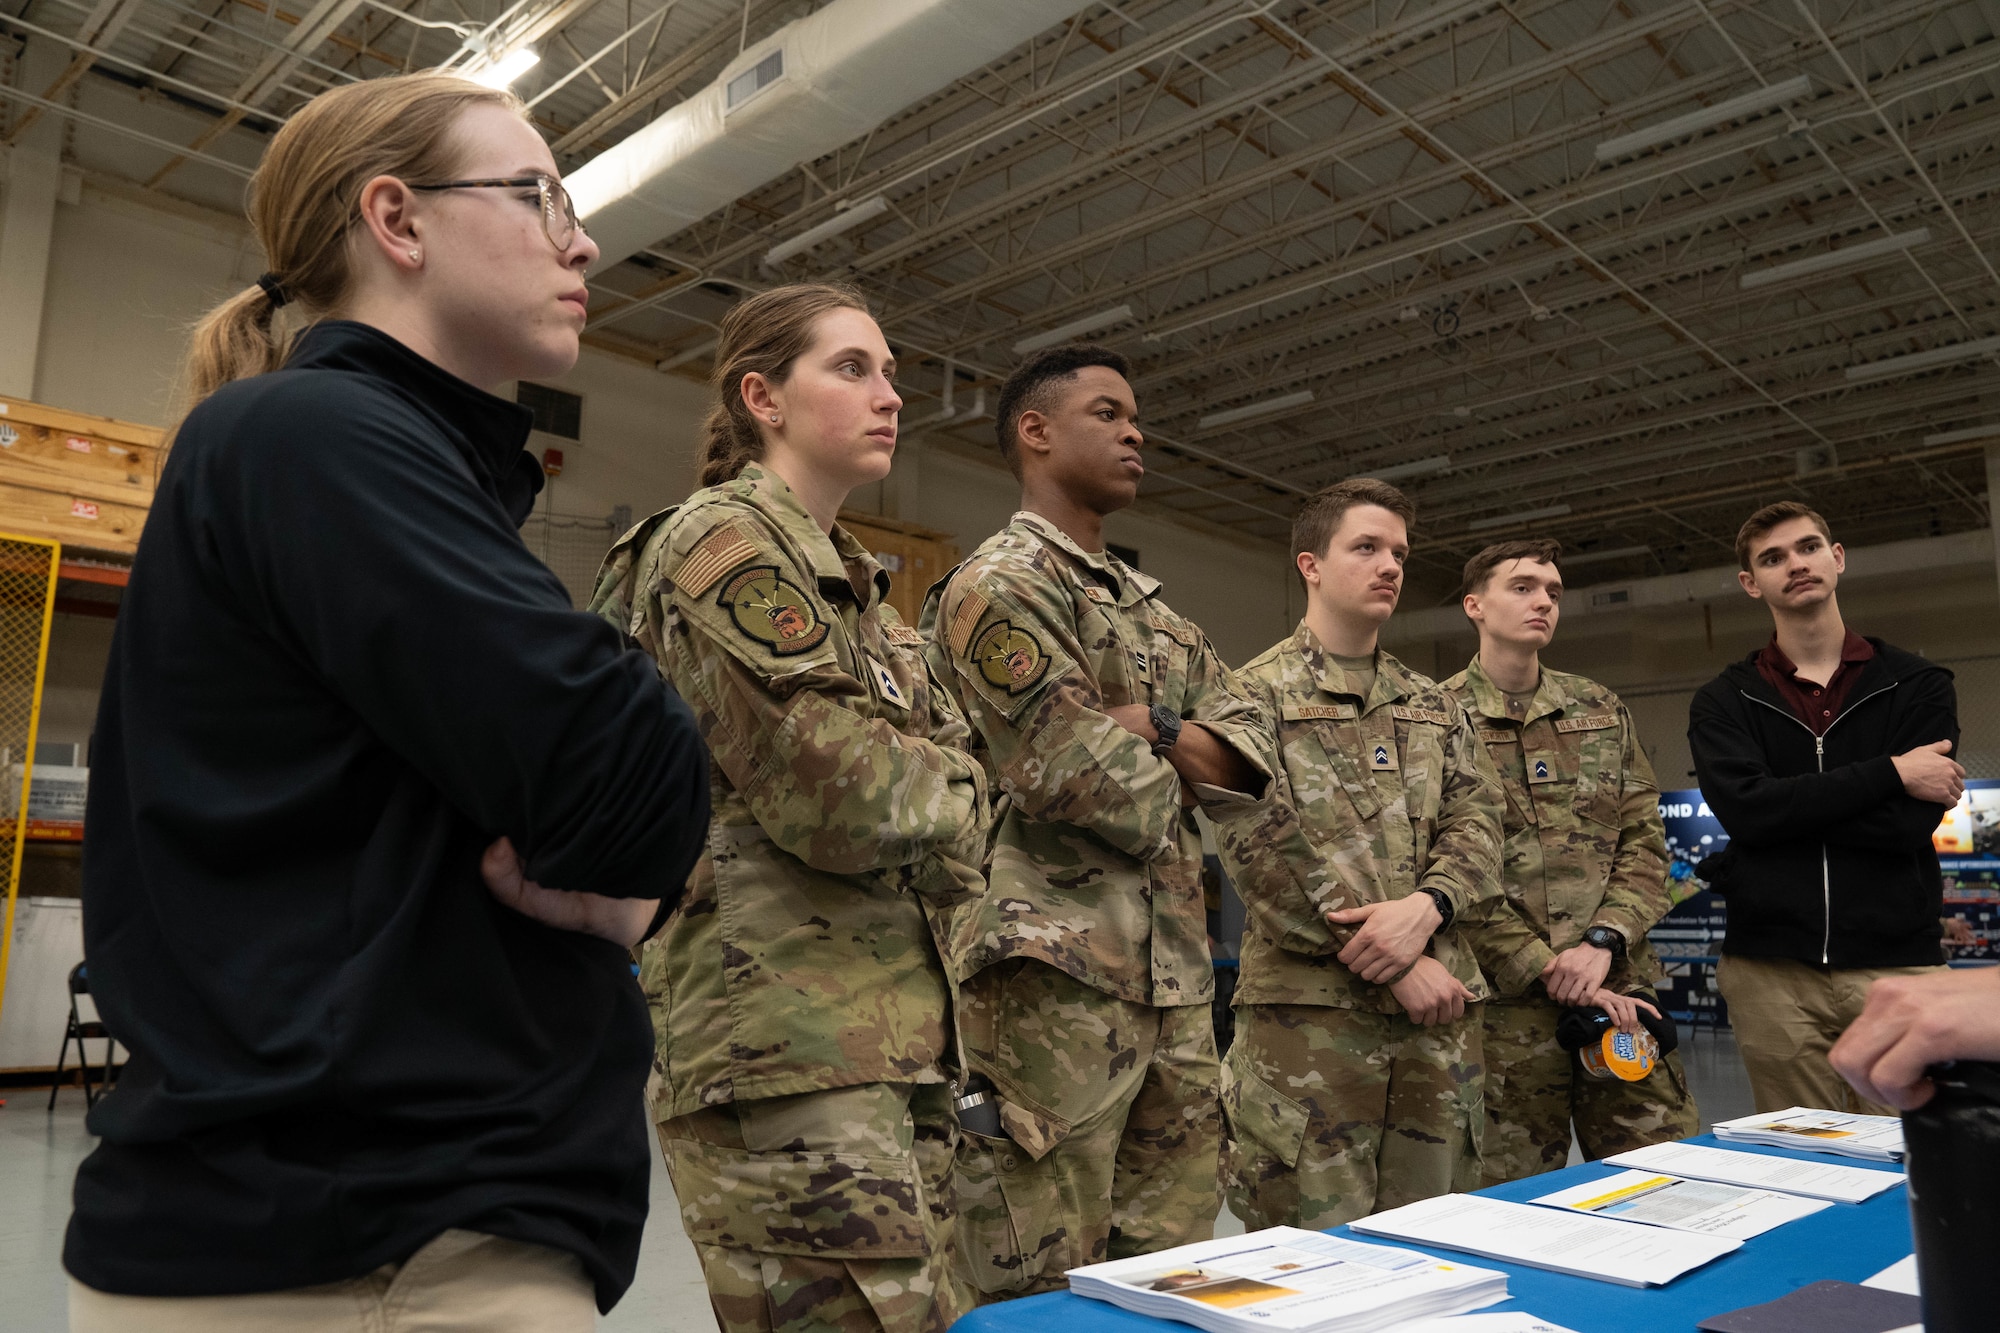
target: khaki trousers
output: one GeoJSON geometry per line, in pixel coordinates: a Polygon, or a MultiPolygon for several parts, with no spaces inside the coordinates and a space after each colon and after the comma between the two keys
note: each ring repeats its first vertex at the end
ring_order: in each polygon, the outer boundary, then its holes
{"type": "Polygon", "coordinates": [[[1790,959],[1723,955],[1716,974],[1759,1114],[1797,1106],[1872,1115],[1896,1115],[1895,1109],[1862,1099],[1832,1068],[1827,1057],[1832,1045],[1860,1014],[1873,981],[1885,977],[1924,974],[1942,970],[1942,966],[1859,969],[1824,969],[1790,959]]]}
{"type": "Polygon", "coordinates": [[[70,1333],[481,1333],[592,1333],[597,1314],[594,1290],[575,1254],[453,1228],[445,1231],[401,1264],[389,1264],[356,1279],[277,1292],[203,1297],[149,1297],[107,1294],[70,1279],[70,1333]]]}

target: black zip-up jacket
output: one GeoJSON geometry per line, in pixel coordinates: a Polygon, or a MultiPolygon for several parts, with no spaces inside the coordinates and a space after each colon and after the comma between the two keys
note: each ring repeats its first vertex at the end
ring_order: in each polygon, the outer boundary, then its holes
{"type": "Polygon", "coordinates": [[[542,885],[616,896],[678,898],[708,818],[706,755],[689,710],[601,619],[579,612],[517,533],[539,487],[526,410],[467,385],[370,326],[336,321],[308,332],[284,370],[225,386],[188,417],[168,458],[120,612],[97,720],[83,872],[86,954],[97,1007],[131,1055],[121,1080],[88,1117],[103,1142],[79,1169],[63,1262],[83,1284],[111,1293],[168,1296],[270,1291],[349,1278],[406,1258],[446,1228],[462,1227],[575,1252],[607,1309],[632,1281],[648,1201],[649,1149],[642,1095],[653,1052],[649,1018],[625,951],[605,940],[542,926],[493,900],[477,870],[482,848],[508,834],[542,885]]]}
{"type": "Polygon", "coordinates": [[[1785,958],[1834,969],[1932,965],[1940,962],[1942,883],[1932,836],[1946,808],[1906,795],[1891,757],[1939,740],[1960,741],[1951,672],[1942,667],[1870,637],[1877,655],[1864,666],[1840,714],[1818,738],[1757,670],[1755,654],[1728,667],[1695,695],[1690,712],[1689,741],[1703,798],[1730,836],[1723,888],[1729,908],[1724,954],[1785,958]]]}

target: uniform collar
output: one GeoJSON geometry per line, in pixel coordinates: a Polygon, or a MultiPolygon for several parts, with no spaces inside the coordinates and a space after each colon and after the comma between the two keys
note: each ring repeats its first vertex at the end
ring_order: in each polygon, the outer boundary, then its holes
{"type": "MultiPolygon", "coordinates": [[[[1302,619],[1296,628],[1292,646],[1321,690],[1334,695],[1358,697],[1358,690],[1350,684],[1344,671],[1302,619]]],[[[1416,685],[1400,662],[1377,646],[1375,679],[1360,711],[1367,713],[1384,704],[1392,703],[1416,693],[1416,685]]]]}
{"type": "Polygon", "coordinates": [[[859,540],[837,523],[830,533],[821,530],[787,482],[755,462],[745,464],[737,478],[767,517],[783,531],[803,557],[822,595],[831,600],[853,601],[864,612],[888,597],[890,576],[859,540]],[[868,595],[857,594],[857,583],[868,595]]]}
{"type": "MultiPolygon", "coordinates": [[[[1521,723],[1525,726],[1543,717],[1558,715],[1579,702],[1560,678],[1560,674],[1543,667],[1536,692],[1521,723]]],[[[1466,683],[1471,687],[1475,709],[1485,718],[1495,723],[1513,721],[1506,709],[1506,695],[1491,681],[1476,653],[1465,671],[1466,683]]]]}
{"type": "Polygon", "coordinates": [[[1010,524],[1028,528],[1047,544],[1059,548],[1084,569],[1088,575],[1108,588],[1119,600],[1119,605],[1131,605],[1154,595],[1161,586],[1158,580],[1128,565],[1108,551],[1094,553],[1085,551],[1050,520],[1031,511],[1021,510],[1014,514],[1010,524]]]}

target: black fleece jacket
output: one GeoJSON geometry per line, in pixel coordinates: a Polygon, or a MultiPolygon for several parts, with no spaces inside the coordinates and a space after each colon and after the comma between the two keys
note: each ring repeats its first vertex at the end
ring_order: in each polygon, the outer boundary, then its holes
{"type": "Polygon", "coordinates": [[[1757,670],[1755,654],[1730,666],[1697,693],[1691,706],[1689,740],[1703,797],[1730,836],[1719,885],[1729,906],[1724,954],[1784,958],[1837,969],[1928,965],[1940,962],[1941,875],[1931,837],[1946,809],[1906,794],[1891,757],[1938,740],[1960,741],[1951,672],[1870,637],[1875,650],[1823,738],[1816,738],[1757,670]]]}
{"type": "Polygon", "coordinates": [[[614,896],[678,898],[709,817],[706,755],[689,710],[610,626],[578,610],[517,533],[539,487],[526,410],[473,388],[369,326],[334,322],[309,332],[284,370],[225,386],[188,417],[168,458],[121,609],[97,720],[83,872],[86,955],[98,1008],[132,1055],[119,1084],[88,1117],[102,1144],[80,1167],[63,1262],[76,1279],[108,1293],[173,1296],[270,1291],[349,1278],[408,1256],[446,1228],[467,1228],[577,1253],[607,1309],[632,1279],[648,1202],[649,1147],[642,1093],[653,1051],[650,1022],[623,948],[538,924],[494,901],[477,871],[483,846],[508,834],[541,884],[614,896]]]}

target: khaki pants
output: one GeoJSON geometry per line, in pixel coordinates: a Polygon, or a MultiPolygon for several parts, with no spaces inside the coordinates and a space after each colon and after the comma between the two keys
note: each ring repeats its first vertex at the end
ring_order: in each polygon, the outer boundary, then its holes
{"type": "Polygon", "coordinates": [[[1716,974],[1759,1114],[1797,1106],[1876,1115],[1895,1115],[1895,1109],[1864,1100],[1832,1069],[1827,1057],[1832,1045],[1861,1012],[1871,983],[1884,977],[1924,974],[1941,970],[1941,966],[1827,970],[1789,959],[1723,955],[1716,974]]]}
{"type": "Polygon", "coordinates": [[[1012,958],[983,970],[963,984],[959,1014],[966,1065],[991,1079],[1001,1097],[1004,1138],[962,1133],[957,1159],[958,1271],[982,1303],[1065,1288],[1067,1269],[1210,1239],[1220,1204],[1217,1181],[1221,1141],[1217,1057],[1208,1005],[1157,1008],[1108,996],[1040,961],[1012,958]]]}
{"type": "Polygon", "coordinates": [[[594,1290],[575,1255],[556,1249],[455,1229],[442,1233],[401,1264],[389,1264],[357,1279],[269,1293],[199,1297],[153,1297],[107,1294],[70,1279],[70,1333],[468,1333],[591,1333],[597,1318],[594,1290]]]}

